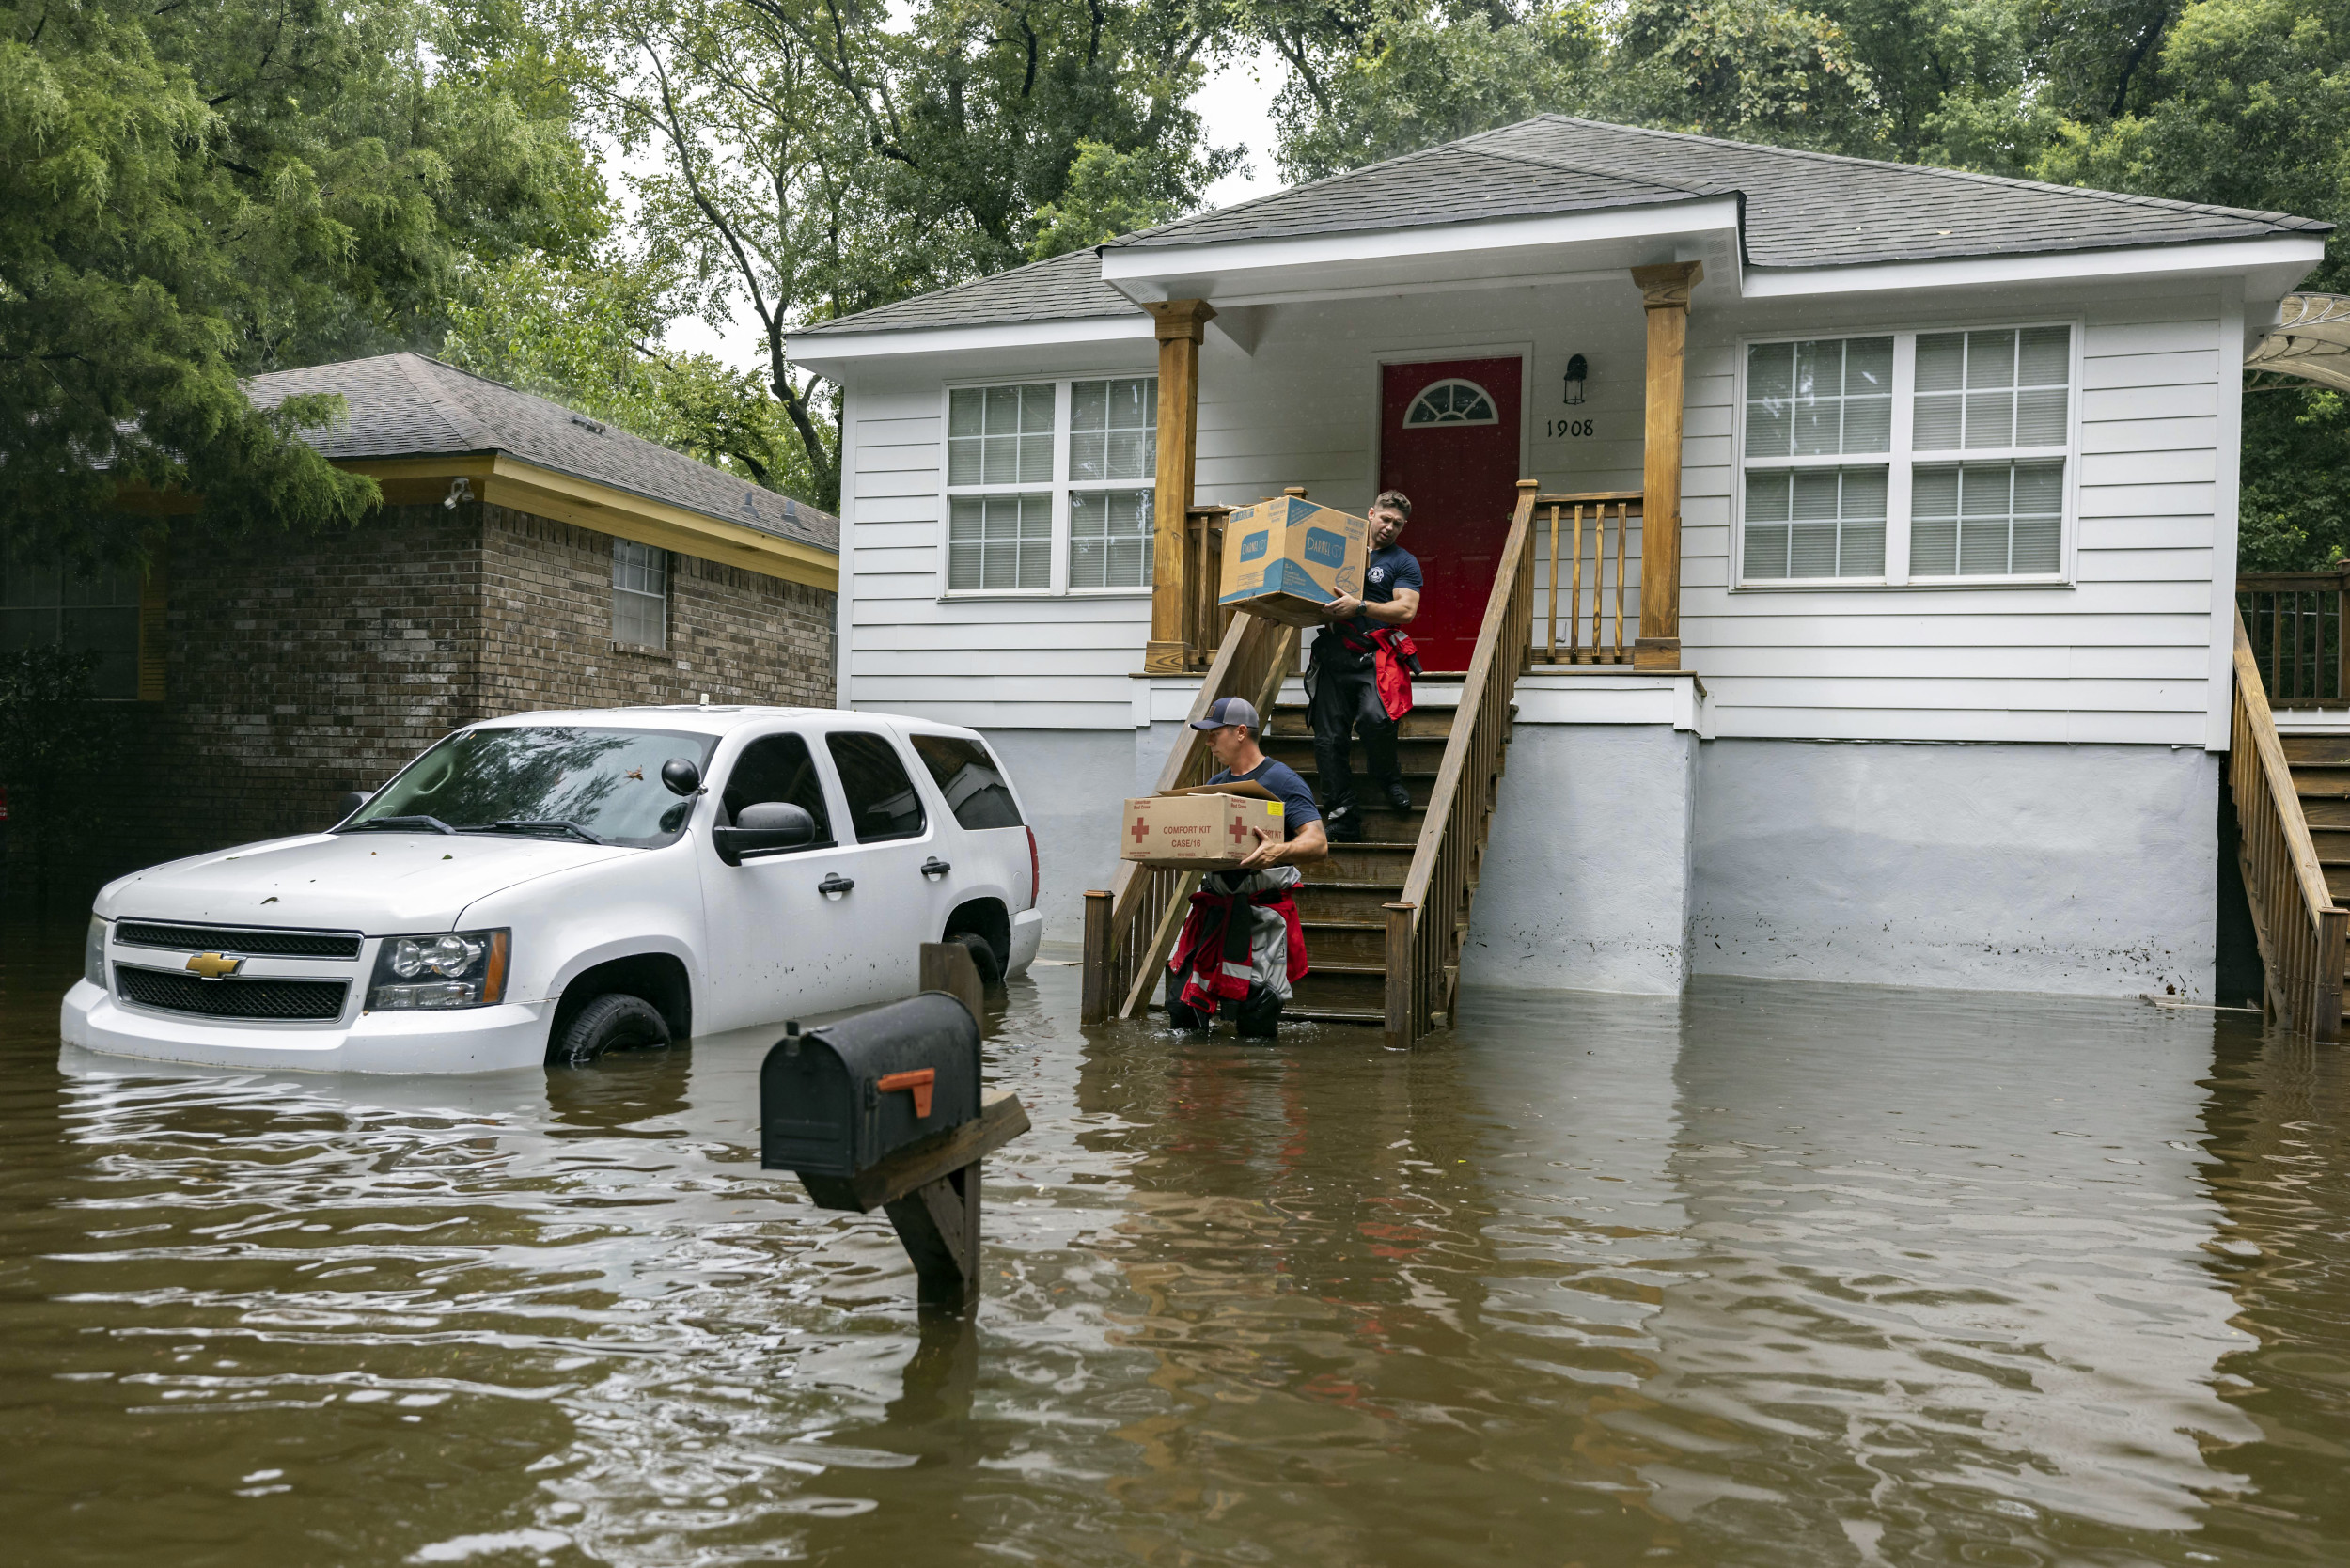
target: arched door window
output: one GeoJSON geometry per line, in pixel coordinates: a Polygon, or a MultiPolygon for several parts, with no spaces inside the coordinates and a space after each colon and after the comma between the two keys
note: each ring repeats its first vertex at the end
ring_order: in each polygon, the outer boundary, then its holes
{"type": "Polygon", "coordinates": [[[1455,378],[1439,381],[1421,390],[1414,399],[1402,422],[1406,429],[1449,426],[1493,425],[1498,422],[1494,401],[1485,390],[1471,381],[1455,378]]]}

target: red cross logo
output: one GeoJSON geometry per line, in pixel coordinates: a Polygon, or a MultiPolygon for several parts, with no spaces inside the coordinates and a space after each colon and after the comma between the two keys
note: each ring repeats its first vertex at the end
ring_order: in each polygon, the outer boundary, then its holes
{"type": "Polygon", "coordinates": [[[1230,835],[1236,843],[1246,843],[1249,830],[1240,820],[1234,819],[1230,825],[1230,835]]]}
{"type": "Polygon", "coordinates": [[[1149,828],[1147,823],[1138,816],[1136,821],[1130,834],[1140,847],[1149,838],[1149,828]]]}

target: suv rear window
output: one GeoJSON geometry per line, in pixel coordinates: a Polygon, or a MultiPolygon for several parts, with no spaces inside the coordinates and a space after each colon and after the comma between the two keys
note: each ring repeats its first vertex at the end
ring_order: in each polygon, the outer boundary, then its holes
{"type": "Polygon", "coordinates": [[[830,732],[825,739],[839,775],[856,840],[867,843],[917,836],[924,831],[925,818],[920,799],[897,752],[886,737],[870,732],[830,732]]]}
{"type": "Polygon", "coordinates": [[[999,765],[981,744],[958,738],[918,734],[912,737],[915,748],[964,830],[1024,826],[1017,804],[999,765]]]}

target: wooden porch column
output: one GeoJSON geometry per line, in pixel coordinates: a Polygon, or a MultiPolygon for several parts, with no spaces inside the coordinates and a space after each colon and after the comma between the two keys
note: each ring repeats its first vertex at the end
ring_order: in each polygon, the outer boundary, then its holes
{"type": "Polygon", "coordinates": [[[1199,588],[1185,581],[1186,513],[1193,496],[1196,462],[1199,354],[1205,325],[1216,313],[1204,300],[1182,299],[1145,305],[1156,321],[1159,359],[1157,401],[1152,628],[1144,667],[1149,674],[1182,674],[1185,666],[1183,633],[1185,596],[1199,588]]]}
{"type": "Polygon", "coordinates": [[[1682,664],[1679,632],[1679,603],[1682,578],[1680,536],[1686,321],[1691,290],[1703,275],[1701,262],[1685,261],[1632,268],[1632,278],[1642,291],[1646,314],[1646,399],[1639,633],[1634,654],[1636,667],[1678,669],[1682,664]]]}

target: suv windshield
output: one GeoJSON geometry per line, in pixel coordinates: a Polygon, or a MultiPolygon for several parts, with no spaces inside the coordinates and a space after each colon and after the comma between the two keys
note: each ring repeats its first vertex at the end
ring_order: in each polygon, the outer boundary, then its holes
{"type": "Polygon", "coordinates": [[[682,757],[707,770],[714,737],[673,732],[559,727],[499,727],[458,732],[433,746],[352,816],[337,831],[378,830],[509,832],[649,848],[672,841],[684,826],[693,802],[671,792],[661,780],[662,764],[682,757]]]}

